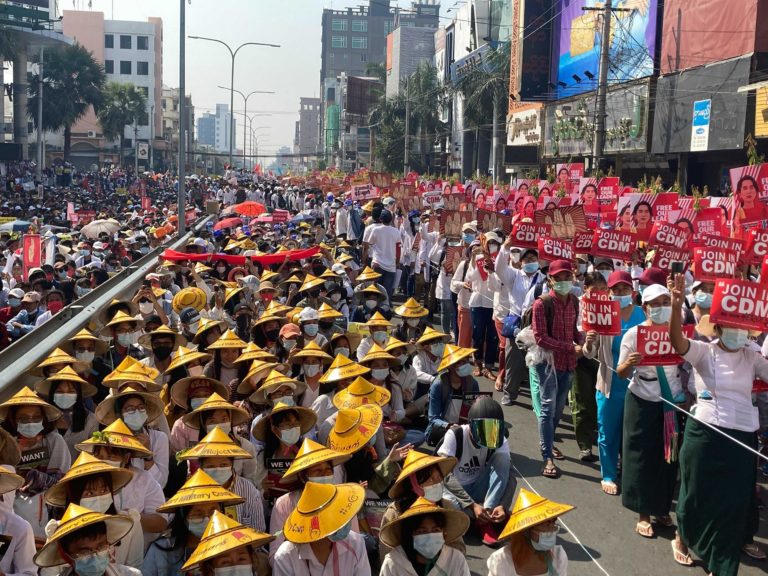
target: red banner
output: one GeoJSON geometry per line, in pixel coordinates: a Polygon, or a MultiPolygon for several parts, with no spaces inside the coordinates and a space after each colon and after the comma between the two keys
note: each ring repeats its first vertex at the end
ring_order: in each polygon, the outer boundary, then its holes
{"type": "Polygon", "coordinates": [[[592,230],[588,231],[577,232],[574,237],[573,245],[575,253],[580,254],[587,254],[591,252],[594,234],[592,230]]]}
{"type": "Polygon", "coordinates": [[[703,281],[715,281],[722,278],[735,278],[738,264],[738,255],[733,251],[720,248],[694,248],[694,266],[693,273],[696,280],[703,281]]]}
{"type": "Polygon", "coordinates": [[[563,259],[570,261],[574,259],[573,245],[569,242],[563,239],[556,238],[552,238],[548,236],[539,236],[538,241],[538,255],[541,260],[552,261],[563,259]]]}
{"type": "MultiPolygon", "coordinates": [[[[646,325],[642,324],[637,327],[637,352],[642,355],[642,359],[638,365],[643,366],[662,366],[682,364],[684,361],[682,357],[675,352],[672,346],[669,335],[669,327],[665,325],[646,325]]],[[[694,325],[687,325],[682,327],[684,335],[688,338],[693,337],[694,325]]]]}
{"type": "Polygon", "coordinates": [[[517,221],[512,230],[513,241],[512,245],[517,247],[538,249],[538,238],[543,235],[549,235],[551,226],[547,225],[528,223],[517,221]]]}
{"type": "Polygon", "coordinates": [[[33,268],[40,268],[42,261],[42,247],[40,234],[24,234],[22,242],[23,268],[23,278],[28,279],[28,271],[33,268]]]}
{"type": "Polygon", "coordinates": [[[151,209],[151,198],[147,196],[142,196],[141,199],[141,209],[145,211],[147,211],[151,209]]]}
{"type": "Polygon", "coordinates": [[[744,257],[747,263],[751,265],[758,265],[762,263],[765,256],[768,255],[768,230],[760,228],[753,228],[748,231],[746,239],[745,255],[744,257]]]}
{"type": "Polygon", "coordinates": [[[594,232],[592,250],[592,255],[598,257],[602,257],[623,260],[628,260],[635,251],[636,247],[636,243],[632,233],[611,230],[599,229],[594,232]]]}
{"type": "Polygon", "coordinates": [[[286,210],[276,209],[272,213],[272,218],[275,223],[287,222],[290,217],[290,212],[286,210]]]}
{"type": "Polygon", "coordinates": [[[731,279],[718,279],[715,283],[712,306],[710,312],[710,319],[712,323],[725,326],[753,330],[765,331],[768,327],[768,288],[750,281],[731,279]]]}
{"type": "Polygon", "coordinates": [[[687,247],[691,232],[687,229],[670,223],[657,220],[652,227],[649,242],[650,246],[667,246],[681,250],[687,247]]]}
{"type": "Polygon", "coordinates": [[[398,182],[391,187],[391,194],[395,199],[399,201],[409,197],[412,197],[416,195],[416,190],[415,186],[411,183],[402,182],[398,182]]]}
{"type": "Polygon", "coordinates": [[[666,246],[662,246],[655,249],[653,264],[654,267],[664,270],[669,270],[671,266],[671,263],[677,261],[685,263],[685,268],[686,270],[691,259],[691,255],[689,251],[685,250],[679,250],[666,246]]]}
{"type": "Polygon", "coordinates": [[[621,335],[621,327],[620,304],[618,301],[613,301],[607,293],[601,292],[592,292],[587,295],[583,296],[581,302],[581,323],[583,332],[596,331],[599,335],[610,336],[621,335]]]}
{"type": "Polygon", "coordinates": [[[321,251],[319,247],[307,248],[309,249],[292,250],[258,256],[254,255],[246,258],[245,256],[222,254],[192,254],[168,249],[163,252],[160,257],[165,260],[174,261],[180,261],[201,262],[222,260],[233,265],[241,265],[245,264],[247,259],[266,265],[279,264],[283,262],[288,258],[289,261],[295,261],[310,258],[321,251]]]}

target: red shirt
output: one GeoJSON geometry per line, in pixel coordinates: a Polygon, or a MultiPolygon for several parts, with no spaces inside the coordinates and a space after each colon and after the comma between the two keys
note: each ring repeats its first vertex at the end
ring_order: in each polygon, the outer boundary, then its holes
{"type": "Polygon", "coordinates": [[[548,333],[546,316],[544,304],[540,298],[533,303],[532,328],[537,345],[544,349],[552,352],[555,369],[559,371],[571,371],[575,369],[577,360],[574,350],[574,343],[581,344],[583,340],[583,336],[576,327],[576,318],[578,307],[576,298],[569,294],[569,298],[564,301],[551,292],[551,300],[553,304],[552,335],[548,333]]]}

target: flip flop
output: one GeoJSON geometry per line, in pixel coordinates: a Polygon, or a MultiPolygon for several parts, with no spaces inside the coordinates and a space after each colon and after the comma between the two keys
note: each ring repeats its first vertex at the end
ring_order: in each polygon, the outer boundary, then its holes
{"type": "Polygon", "coordinates": [[[559,449],[553,446],[552,451],[552,455],[555,460],[563,460],[566,458],[565,457],[559,449]]]}
{"type": "Polygon", "coordinates": [[[655,535],[653,528],[650,522],[646,521],[639,521],[636,525],[635,530],[638,534],[646,538],[653,538],[655,535]]]}
{"type": "Polygon", "coordinates": [[[618,486],[614,482],[606,481],[601,481],[601,488],[604,493],[610,495],[614,496],[618,494],[618,486]]]}
{"type": "Polygon", "coordinates": [[[560,471],[555,465],[549,466],[546,463],[542,469],[542,475],[548,478],[555,479],[559,478],[560,474],[560,471]]]}
{"type": "Polygon", "coordinates": [[[675,562],[683,566],[689,567],[693,566],[694,563],[690,553],[684,553],[678,549],[675,538],[670,542],[673,552],[673,558],[675,562]]]}

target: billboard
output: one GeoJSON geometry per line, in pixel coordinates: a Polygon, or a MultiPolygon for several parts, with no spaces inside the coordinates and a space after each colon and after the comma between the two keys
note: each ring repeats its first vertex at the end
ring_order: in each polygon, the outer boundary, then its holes
{"type": "Polygon", "coordinates": [[[768,137],[768,87],[757,89],[756,94],[755,126],[754,131],[755,137],[768,137]]]}
{"type": "MultiPolygon", "coordinates": [[[[596,89],[602,38],[602,13],[598,10],[582,10],[586,8],[599,8],[605,4],[599,0],[560,0],[560,26],[559,51],[556,55],[557,80],[567,85],[558,87],[558,97],[562,98],[596,89]]],[[[615,0],[612,7],[627,10],[613,13],[611,30],[609,60],[614,64],[608,72],[608,83],[629,81],[652,75],[654,71],[654,60],[656,52],[657,0],[638,2],[634,0],[615,0]]]]}

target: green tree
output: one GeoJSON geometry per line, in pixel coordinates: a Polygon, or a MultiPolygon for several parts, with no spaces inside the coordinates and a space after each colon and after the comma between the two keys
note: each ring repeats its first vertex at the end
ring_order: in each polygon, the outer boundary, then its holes
{"type": "Polygon", "coordinates": [[[99,121],[105,138],[112,140],[119,137],[120,145],[120,157],[122,165],[124,150],[124,134],[126,126],[137,123],[146,112],[147,101],[143,93],[133,84],[127,83],[108,82],[104,91],[102,104],[98,112],[99,121]]]}
{"type": "MultiPolygon", "coordinates": [[[[79,43],[59,49],[44,52],[43,73],[43,104],[42,127],[43,131],[53,131],[64,130],[64,159],[69,160],[71,144],[71,127],[83,117],[91,106],[98,112],[102,99],[102,95],[105,85],[105,75],[102,65],[95,60],[92,53],[79,43]]],[[[39,74],[34,74],[29,85],[28,114],[32,119],[36,128],[38,123],[38,92],[40,80],[39,74]]]]}

